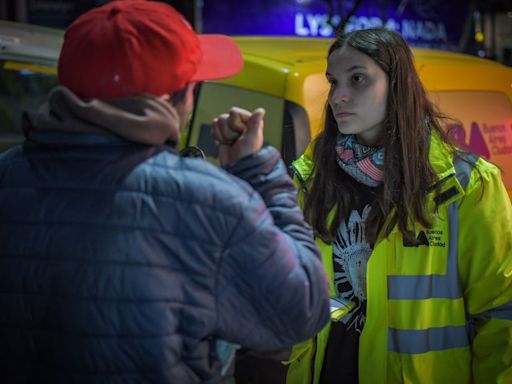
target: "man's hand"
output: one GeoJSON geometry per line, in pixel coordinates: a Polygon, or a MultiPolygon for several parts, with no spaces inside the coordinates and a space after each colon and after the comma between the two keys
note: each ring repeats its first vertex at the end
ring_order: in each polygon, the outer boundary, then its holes
{"type": "Polygon", "coordinates": [[[222,166],[235,162],[245,157],[253,154],[259,151],[263,145],[263,132],[265,109],[259,108],[252,112],[236,107],[232,107],[229,112],[220,115],[212,121],[212,133],[214,140],[219,143],[219,159],[222,166]]]}

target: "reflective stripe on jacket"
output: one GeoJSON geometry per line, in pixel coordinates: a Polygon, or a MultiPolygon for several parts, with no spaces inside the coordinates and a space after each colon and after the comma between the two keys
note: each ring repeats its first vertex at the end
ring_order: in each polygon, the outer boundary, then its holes
{"type": "MultiPolygon", "coordinates": [[[[422,244],[417,246],[405,244],[401,233],[396,226],[387,238],[382,235],[378,238],[367,266],[367,310],[366,323],[360,339],[359,356],[359,383],[512,383],[512,225],[512,208],[497,167],[483,160],[467,155],[465,161],[453,156],[437,137],[433,135],[429,159],[438,175],[440,192],[433,191],[428,197],[428,206],[434,214],[432,228],[425,228],[416,222],[416,235],[422,244]]],[[[314,338],[294,347],[291,358],[284,363],[289,365],[287,384],[318,383],[329,334],[329,324],[314,338]]],[[[313,165],[309,151],[293,164],[297,182],[308,180],[313,165]]],[[[333,277],[332,246],[316,241],[321,248],[324,265],[329,274],[332,294],[334,294],[333,277]]]]}

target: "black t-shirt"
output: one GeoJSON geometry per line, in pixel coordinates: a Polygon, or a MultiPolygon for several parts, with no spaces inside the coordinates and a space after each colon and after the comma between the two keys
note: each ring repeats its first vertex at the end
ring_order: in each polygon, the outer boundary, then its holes
{"type": "Polygon", "coordinates": [[[332,322],[320,379],[320,384],[351,383],[358,384],[358,360],[359,338],[365,323],[366,315],[366,266],[372,250],[371,246],[366,239],[365,230],[365,222],[370,210],[370,204],[373,200],[375,189],[361,186],[358,204],[354,208],[347,219],[342,222],[339,228],[333,250],[334,283],[337,296],[355,302],[355,308],[347,315],[338,322],[332,322]]]}

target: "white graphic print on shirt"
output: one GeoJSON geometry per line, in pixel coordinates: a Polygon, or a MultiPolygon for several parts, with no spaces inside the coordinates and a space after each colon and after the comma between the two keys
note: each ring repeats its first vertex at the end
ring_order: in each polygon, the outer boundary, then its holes
{"type": "Polygon", "coordinates": [[[341,223],[333,249],[334,255],[334,281],[338,297],[356,302],[356,308],[348,315],[340,320],[347,325],[347,329],[354,327],[357,332],[361,333],[365,320],[365,312],[362,308],[366,301],[366,269],[368,260],[372,250],[366,239],[365,232],[365,223],[370,211],[370,206],[366,205],[362,212],[362,216],[357,210],[352,211],[348,220],[341,223]]]}

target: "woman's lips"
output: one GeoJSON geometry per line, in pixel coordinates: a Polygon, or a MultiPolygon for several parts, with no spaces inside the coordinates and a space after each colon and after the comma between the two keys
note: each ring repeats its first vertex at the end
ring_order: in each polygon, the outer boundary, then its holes
{"type": "Polygon", "coordinates": [[[341,118],[351,116],[355,114],[348,112],[338,112],[334,115],[338,118],[341,118]]]}

